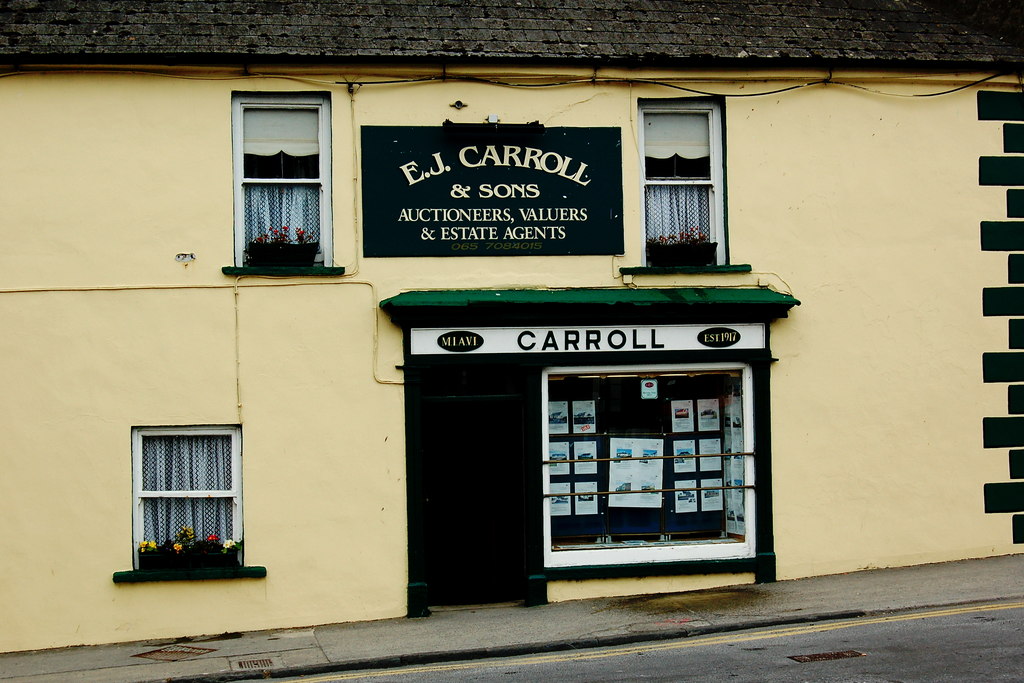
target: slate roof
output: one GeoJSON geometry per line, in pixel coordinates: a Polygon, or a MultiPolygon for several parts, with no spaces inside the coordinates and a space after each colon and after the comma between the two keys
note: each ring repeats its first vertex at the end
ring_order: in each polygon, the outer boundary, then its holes
{"type": "Polygon", "coordinates": [[[984,65],[1024,62],[1024,50],[962,23],[918,0],[374,0],[366,2],[339,0],[0,0],[0,60],[16,63],[58,62],[357,61],[547,61],[598,64],[762,63],[984,65]]]}
{"type": "Polygon", "coordinates": [[[928,4],[988,33],[1001,38],[1019,47],[1024,47],[1024,4],[1019,0],[972,0],[968,3],[963,0],[923,0],[928,4]]]}

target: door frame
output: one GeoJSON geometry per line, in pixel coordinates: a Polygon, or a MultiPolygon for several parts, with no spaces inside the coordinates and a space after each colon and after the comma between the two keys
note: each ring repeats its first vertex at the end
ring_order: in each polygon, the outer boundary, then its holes
{"type": "MultiPolygon", "coordinates": [[[[407,617],[425,617],[430,615],[427,570],[425,507],[425,469],[426,457],[423,434],[423,404],[428,401],[447,399],[436,397],[425,397],[428,370],[437,368],[436,364],[414,365],[405,364],[405,380],[408,552],[407,617]]],[[[511,363],[500,366],[504,371],[525,375],[520,393],[500,394],[469,394],[446,400],[517,400],[522,407],[523,459],[523,499],[519,502],[523,507],[523,534],[524,570],[522,596],[525,606],[547,605],[547,583],[543,567],[543,517],[538,507],[528,502],[540,498],[543,484],[539,467],[532,466],[541,443],[539,402],[530,399],[531,395],[539,395],[540,369],[511,363]]],[[[473,362],[457,367],[473,369],[473,362]]]]}

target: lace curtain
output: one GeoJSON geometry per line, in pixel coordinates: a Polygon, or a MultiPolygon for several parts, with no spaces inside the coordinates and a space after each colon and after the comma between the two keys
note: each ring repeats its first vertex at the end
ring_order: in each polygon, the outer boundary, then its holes
{"type": "Polygon", "coordinates": [[[246,245],[261,235],[267,234],[271,228],[280,229],[287,227],[291,238],[295,239],[296,230],[303,229],[309,237],[308,241],[319,241],[320,233],[320,185],[274,184],[249,184],[244,187],[245,239],[246,245]]]}
{"type": "MultiPolygon", "coordinates": [[[[169,435],[144,437],[142,444],[142,460],[143,490],[148,491],[227,491],[232,489],[232,438],[227,435],[169,435]]],[[[201,539],[213,533],[224,540],[233,538],[233,497],[204,497],[198,498],[177,497],[142,498],[143,538],[161,543],[173,537],[183,525],[191,526],[201,539]]]]}
{"type": "Polygon", "coordinates": [[[704,241],[710,241],[711,236],[710,213],[710,187],[705,185],[647,185],[645,193],[645,212],[647,237],[652,240],[661,237],[677,236],[681,232],[695,227],[704,241]]]}

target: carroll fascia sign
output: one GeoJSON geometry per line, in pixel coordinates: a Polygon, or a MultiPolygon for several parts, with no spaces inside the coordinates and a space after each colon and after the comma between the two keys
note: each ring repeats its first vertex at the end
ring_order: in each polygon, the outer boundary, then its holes
{"type": "Polygon", "coordinates": [[[623,253],[621,135],[619,128],[542,128],[529,132],[509,132],[499,129],[471,132],[434,127],[363,126],[361,131],[364,253],[367,257],[616,254],[623,253]]]}
{"type": "Polygon", "coordinates": [[[686,351],[728,347],[750,350],[766,348],[765,326],[761,323],[746,323],[720,327],[688,324],[647,326],[497,327],[465,329],[445,328],[412,328],[410,332],[410,351],[412,355],[482,354],[509,354],[686,351]]]}

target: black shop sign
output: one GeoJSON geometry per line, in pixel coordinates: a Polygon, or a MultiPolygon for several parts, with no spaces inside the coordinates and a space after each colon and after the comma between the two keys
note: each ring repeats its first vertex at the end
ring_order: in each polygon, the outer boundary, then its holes
{"type": "Polygon", "coordinates": [[[363,126],[362,131],[362,166],[364,255],[370,257],[443,256],[492,256],[618,254],[623,253],[621,136],[619,128],[542,128],[526,133],[495,130],[466,134],[439,127],[363,126]]]}

